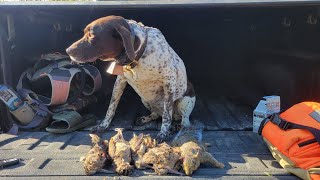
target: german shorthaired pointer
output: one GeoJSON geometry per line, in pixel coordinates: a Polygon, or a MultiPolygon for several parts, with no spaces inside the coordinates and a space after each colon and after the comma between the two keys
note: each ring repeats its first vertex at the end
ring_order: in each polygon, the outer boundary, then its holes
{"type": "Polygon", "coordinates": [[[156,28],[148,27],[135,21],[125,19],[119,16],[108,16],[96,20],[89,24],[84,30],[84,36],[79,40],[71,45],[66,51],[73,61],[80,63],[92,62],[98,59],[106,61],[115,61],[117,64],[125,67],[123,75],[118,75],[114,87],[111,100],[104,120],[95,129],[95,131],[103,131],[108,128],[114,115],[119,101],[127,83],[131,86],[141,98],[144,105],[150,110],[151,114],[138,119],[136,124],[143,124],[155,120],[162,115],[162,122],[161,129],[156,138],[160,143],[167,137],[171,125],[172,119],[177,120],[182,119],[181,126],[190,126],[189,117],[194,107],[196,100],[192,84],[188,82],[185,65],[181,59],[169,45],[161,31],[156,28]]]}

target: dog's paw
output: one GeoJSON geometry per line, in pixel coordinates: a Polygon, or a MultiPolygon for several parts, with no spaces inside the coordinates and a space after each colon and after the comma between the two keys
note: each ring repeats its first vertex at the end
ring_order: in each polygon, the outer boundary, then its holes
{"type": "Polygon", "coordinates": [[[156,140],[158,144],[159,144],[165,141],[167,137],[167,134],[161,132],[157,134],[159,135],[156,136],[156,140]]]}
{"type": "Polygon", "coordinates": [[[103,126],[99,125],[97,126],[96,126],[91,129],[91,133],[101,133],[103,132],[108,128],[103,126]]]}

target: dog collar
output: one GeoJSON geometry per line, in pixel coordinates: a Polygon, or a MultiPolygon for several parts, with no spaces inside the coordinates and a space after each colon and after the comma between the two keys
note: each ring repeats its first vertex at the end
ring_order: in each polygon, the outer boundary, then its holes
{"type": "MultiPolygon", "coordinates": [[[[131,72],[134,76],[135,74],[133,68],[138,65],[138,61],[142,56],[146,48],[146,47],[148,40],[148,29],[145,30],[146,37],[143,43],[137,53],[133,61],[132,61],[128,64],[123,66],[123,71],[126,72],[131,72]]],[[[133,38],[133,43],[135,39],[135,35],[131,27],[132,36],[130,37],[133,38]]]]}
{"type": "Polygon", "coordinates": [[[138,51],[134,60],[134,61],[138,61],[142,56],[146,48],[148,40],[148,29],[145,30],[146,37],[143,43],[138,51]]]}

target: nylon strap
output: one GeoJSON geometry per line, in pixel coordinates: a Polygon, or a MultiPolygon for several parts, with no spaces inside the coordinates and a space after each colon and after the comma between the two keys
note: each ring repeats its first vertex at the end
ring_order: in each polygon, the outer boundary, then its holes
{"type": "Polygon", "coordinates": [[[306,130],[313,134],[313,137],[314,135],[316,141],[320,144],[320,130],[315,128],[298,124],[290,122],[287,121],[283,119],[277,114],[274,114],[270,116],[263,120],[259,128],[259,134],[261,134],[264,125],[267,121],[271,121],[271,122],[276,125],[281,129],[287,131],[285,130],[292,129],[301,129],[306,130]]]}

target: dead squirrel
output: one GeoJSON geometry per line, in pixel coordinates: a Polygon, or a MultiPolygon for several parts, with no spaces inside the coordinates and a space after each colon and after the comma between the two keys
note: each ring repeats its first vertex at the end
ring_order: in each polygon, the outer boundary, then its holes
{"type": "Polygon", "coordinates": [[[117,131],[117,134],[110,139],[109,144],[109,154],[111,157],[113,161],[113,163],[115,167],[115,172],[120,175],[128,175],[133,172],[133,167],[134,166],[130,165],[131,159],[131,154],[129,142],[127,142],[124,138],[122,133],[123,129],[117,128],[114,130],[117,131]]]}
{"type": "Polygon", "coordinates": [[[192,175],[193,172],[198,169],[201,163],[208,163],[214,167],[220,168],[224,168],[224,164],[223,164],[218,161],[208,152],[207,153],[207,149],[206,145],[202,142],[202,135],[203,127],[199,124],[196,125],[192,127],[183,127],[178,133],[175,137],[171,144],[172,146],[176,147],[180,147],[181,158],[182,162],[182,167],[186,175],[192,175]]]}
{"type": "Polygon", "coordinates": [[[109,171],[102,169],[105,165],[111,164],[111,159],[107,153],[108,141],[106,140],[102,141],[100,137],[98,135],[94,134],[89,134],[89,135],[91,138],[93,146],[92,147],[88,153],[84,156],[80,157],[80,162],[82,162],[84,166],[85,174],[87,175],[91,175],[96,173],[97,172],[104,172],[109,173],[109,171]]]}
{"type": "Polygon", "coordinates": [[[133,137],[129,142],[131,149],[132,154],[132,158],[137,169],[143,169],[146,167],[142,166],[142,159],[143,155],[147,152],[147,150],[156,146],[157,144],[155,139],[152,139],[150,135],[149,134],[145,135],[142,133],[140,133],[138,137],[136,134],[133,134],[133,137]]]}

